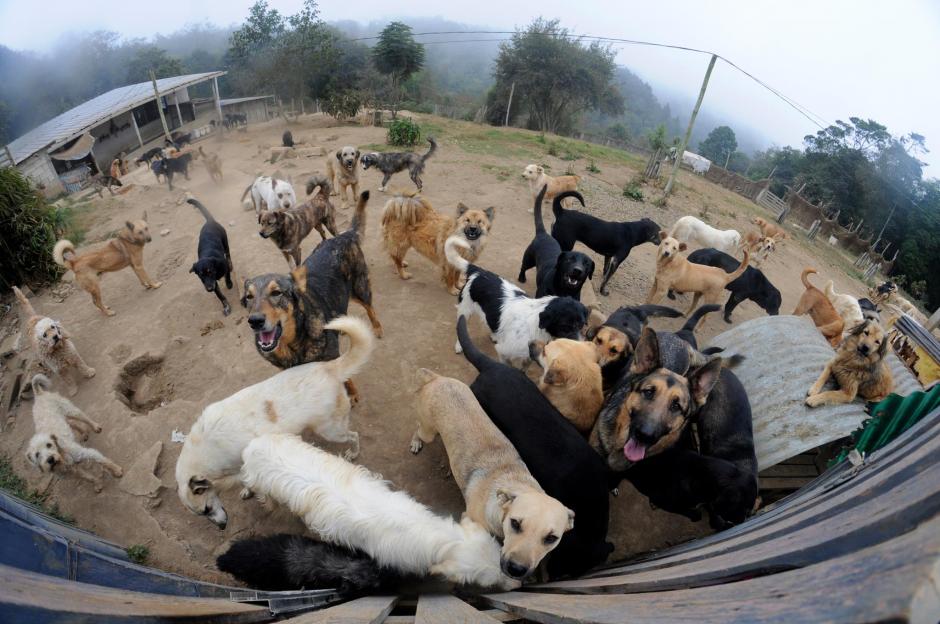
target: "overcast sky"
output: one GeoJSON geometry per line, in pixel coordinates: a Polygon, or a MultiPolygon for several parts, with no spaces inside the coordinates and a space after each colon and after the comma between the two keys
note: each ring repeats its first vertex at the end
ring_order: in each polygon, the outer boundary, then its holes
{"type": "MultiPolygon", "coordinates": [[[[940,2],[929,0],[880,0],[774,1],[750,0],[642,2],[619,2],[543,0],[537,3],[479,1],[458,3],[424,0],[397,3],[384,0],[358,0],[354,2],[322,2],[322,17],[328,21],[346,19],[365,22],[413,16],[437,17],[504,30],[526,25],[538,13],[548,18],[560,17],[564,26],[577,33],[659,42],[711,50],[723,55],[829,122],[854,116],[872,118],[886,125],[895,136],[915,131],[927,136],[929,175],[940,177],[940,2]]],[[[115,30],[129,37],[146,37],[158,32],[169,33],[189,23],[207,21],[221,25],[241,22],[253,0],[160,0],[156,2],[129,2],[125,0],[58,1],[34,3],[17,0],[0,0],[0,44],[16,49],[46,50],[67,31],[115,30]]],[[[754,127],[778,144],[800,145],[803,136],[819,128],[752,81],[719,60],[703,106],[744,126],[754,127]]],[[[697,94],[708,59],[705,55],[629,45],[618,47],[618,60],[651,82],[686,94],[691,102],[697,94]]],[[[302,0],[269,0],[269,4],[287,14],[297,12],[302,0]]]]}

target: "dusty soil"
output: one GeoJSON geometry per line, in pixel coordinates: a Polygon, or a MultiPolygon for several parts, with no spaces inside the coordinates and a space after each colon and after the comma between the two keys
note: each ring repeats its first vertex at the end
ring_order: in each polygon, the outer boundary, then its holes
{"type": "MultiPolygon", "coordinates": [[[[74,402],[105,427],[89,442],[126,468],[127,474],[120,482],[107,477],[104,491],[97,496],[90,485],[68,474],[44,479],[26,462],[22,451],[33,432],[28,401],[0,437],[0,452],[12,458],[17,471],[76,519],[77,525],[123,545],[148,545],[153,566],[206,580],[232,582],[214,569],[214,559],[235,538],[280,531],[303,532],[301,522],[280,512],[269,512],[253,501],[241,502],[234,491],[224,496],[231,520],[225,532],[186,511],[177,500],[173,471],[181,444],[171,441],[173,430],[187,431],[204,406],[277,372],[257,354],[235,291],[229,293],[233,314],[223,318],[220,305],[187,270],[196,257],[196,239],[203,220],[197,211],[179,200],[186,189],[198,197],[227,229],[238,277],[287,269],[284,259],[270,242],[259,238],[253,212],[245,212],[238,198],[256,175],[280,169],[301,188],[308,174],[323,170],[323,157],[303,158],[269,165],[266,147],[279,144],[285,122],[277,120],[203,142],[204,148],[222,154],[225,182],[213,184],[201,163],[195,163],[190,182],[180,179],[173,193],[142,169],[131,173],[126,181],[134,187],[120,196],[97,200],[89,240],[103,240],[128,220],[148,211],[153,242],[145,248],[145,268],[163,287],[146,292],[130,269],[102,277],[103,298],[118,314],[106,319],[92,304],[88,295],[74,287],[38,294],[33,303],[39,312],[61,320],[98,376],[82,383],[74,402]]],[[[363,445],[359,461],[441,513],[459,514],[464,508],[439,441],[414,458],[407,450],[414,429],[411,373],[418,365],[470,382],[473,369],[454,351],[454,299],[445,291],[433,266],[415,253],[410,257],[413,280],[400,281],[381,245],[379,216],[386,197],[376,191],[380,176],[371,170],[362,175],[363,188],[372,189],[365,245],[377,310],[386,332],[368,368],[356,380],[363,399],[352,415],[363,445]]],[[[440,211],[453,211],[460,200],[472,207],[496,206],[493,235],[479,263],[511,279],[516,276],[522,252],[533,234],[527,187],[519,175],[529,161],[548,163],[557,175],[570,164],[553,157],[519,150],[489,150],[465,139],[480,126],[424,117],[440,129],[440,149],[424,173],[425,193],[440,211]]],[[[683,171],[678,192],[666,208],[629,201],[619,191],[643,164],[596,160],[601,173],[587,174],[584,159],[569,163],[583,176],[588,211],[608,219],[631,220],[648,215],[666,228],[678,217],[708,209],[708,220],[718,227],[748,229],[748,220],[762,209],[736,195],[683,171]]],[[[646,500],[625,483],[618,498],[612,499],[610,538],[617,544],[616,558],[657,549],[708,533],[707,523],[692,523],[682,517],[651,509],[646,500]]],[[[792,310],[802,290],[798,277],[803,266],[817,266],[819,284],[832,277],[838,290],[862,295],[865,287],[846,276],[839,253],[796,240],[788,242],[763,268],[783,293],[783,311],[792,310]]],[[[290,127],[296,139],[333,151],[345,144],[364,145],[384,142],[383,129],[342,125],[312,114],[290,127]]],[[[651,283],[655,247],[648,244],[635,250],[613,280],[611,296],[599,298],[604,311],[644,301],[651,283]]],[[[711,315],[699,333],[704,340],[728,328],[718,315],[711,315]]],[[[735,323],[764,314],[748,301],[735,310],[735,323]]],[[[471,326],[480,346],[492,349],[477,321],[471,326]]],[[[340,228],[347,226],[351,210],[337,208],[340,228]]],[[[407,174],[398,174],[391,185],[408,189],[407,174]]],[[[313,232],[303,247],[305,256],[320,239],[313,232]]],[[[658,322],[659,328],[677,328],[682,322],[658,322]]],[[[645,187],[646,197],[658,197],[657,189],[645,187]]],[[[349,311],[365,316],[354,304],[349,311]]]]}

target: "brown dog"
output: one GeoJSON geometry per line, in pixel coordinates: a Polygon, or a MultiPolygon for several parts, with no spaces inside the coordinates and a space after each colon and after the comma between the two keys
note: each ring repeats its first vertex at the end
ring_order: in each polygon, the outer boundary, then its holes
{"type": "Polygon", "coordinates": [[[345,146],[335,152],[336,163],[333,162],[333,158],[327,158],[326,163],[327,176],[332,184],[332,191],[329,195],[341,195],[343,207],[346,207],[348,193],[346,189],[351,188],[354,202],[358,196],[360,150],[352,146],[345,146]]]}
{"type": "Polygon", "coordinates": [[[259,233],[260,237],[272,240],[284,256],[291,270],[301,264],[301,243],[312,230],[316,229],[322,240],[326,239],[325,227],[335,238],[338,232],[335,221],[335,209],[329,200],[330,182],[322,176],[313,176],[307,183],[307,200],[298,206],[285,210],[266,210],[261,213],[259,220],[261,227],[259,233]]]}
{"type": "Polygon", "coordinates": [[[805,289],[792,315],[800,316],[809,313],[815,325],[832,346],[838,346],[841,339],[844,326],[844,322],[833,305],[822,291],[812,285],[808,280],[808,275],[817,273],[816,269],[806,268],[800,277],[805,289]]]}
{"type": "Polygon", "coordinates": [[[669,235],[664,231],[660,231],[661,240],[657,255],[655,278],[646,304],[658,304],[670,289],[676,292],[694,292],[694,298],[686,314],[690,314],[698,308],[700,299],[704,298],[705,304],[715,304],[723,299],[726,285],[739,277],[747,268],[749,261],[749,251],[745,248],[743,259],[738,269],[729,274],[720,268],[692,263],[678,253],[688,247],[669,235]]]}
{"type": "Polygon", "coordinates": [[[883,328],[874,320],[866,320],[852,329],[842,343],[835,356],[826,366],[815,384],[809,389],[805,403],[811,407],[826,405],[849,403],[858,395],[867,401],[876,402],[883,400],[893,389],[893,379],[889,369],[884,361],[889,341],[883,328]],[[834,377],[839,387],[837,391],[821,391],[830,377],[834,377]]]}
{"type": "Polygon", "coordinates": [[[530,345],[530,356],[543,368],[543,374],[538,385],[540,390],[565,418],[571,422],[582,434],[588,435],[593,427],[604,400],[601,370],[598,360],[598,352],[593,343],[564,339],[556,339],[547,343],[535,342],[530,345]]]}
{"type": "Polygon", "coordinates": [[[777,240],[783,240],[789,238],[789,233],[783,228],[777,224],[766,220],[760,217],[755,217],[752,221],[753,224],[758,226],[763,236],[773,238],[777,240]]]}
{"type": "MultiPolygon", "coordinates": [[[[557,195],[567,191],[576,191],[580,181],[580,176],[574,175],[557,176],[555,177],[547,175],[542,166],[534,164],[530,164],[525,167],[522,175],[528,181],[530,190],[533,200],[537,198],[543,186],[548,186],[543,201],[547,201],[551,202],[557,195]]],[[[531,206],[528,210],[531,214],[534,210],[531,206]]]]}
{"type": "Polygon", "coordinates": [[[468,243],[469,250],[461,251],[461,255],[471,262],[475,262],[485,247],[495,214],[495,208],[489,207],[483,210],[471,209],[459,202],[456,216],[447,216],[435,211],[428,200],[419,195],[399,195],[386,202],[382,222],[385,245],[402,280],[407,280],[412,276],[404,270],[408,265],[404,258],[409,249],[413,248],[440,267],[443,281],[451,294],[456,295],[459,290],[460,272],[447,261],[444,251],[444,242],[452,235],[458,236],[468,243]]]}
{"type": "Polygon", "coordinates": [[[73,271],[77,283],[90,294],[95,305],[108,316],[112,316],[116,313],[102,303],[99,278],[101,273],[118,271],[130,265],[144,287],[148,289],[155,289],[161,286],[163,282],[153,282],[143,268],[143,249],[145,244],[151,241],[146,211],[140,220],[135,222],[127,221],[123,229],[103,247],[77,256],[73,243],[64,239],[57,242],[53,250],[53,257],[56,263],[73,271]]]}
{"type": "Polygon", "coordinates": [[[220,157],[217,153],[207,153],[203,151],[203,147],[199,145],[198,152],[199,156],[202,157],[205,166],[210,176],[213,181],[220,182],[223,180],[222,165],[222,161],[220,157]]]}

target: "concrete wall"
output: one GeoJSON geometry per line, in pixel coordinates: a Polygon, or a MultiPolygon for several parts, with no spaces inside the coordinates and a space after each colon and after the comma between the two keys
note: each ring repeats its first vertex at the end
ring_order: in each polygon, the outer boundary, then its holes
{"type": "Polygon", "coordinates": [[[133,128],[133,123],[130,111],[113,119],[115,126],[119,127],[128,124],[126,128],[115,134],[109,134],[111,125],[109,121],[92,129],[91,133],[96,139],[92,151],[97,162],[103,171],[107,172],[114,157],[121,152],[129,153],[140,146],[133,128]]]}
{"type": "MultiPolygon", "coordinates": [[[[245,102],[224,106],[222,108],[223,118],[225,114],[246,114],[249,123],[258,123],[268,120],[265,107],[265,100],[253,100],[245,102]]],[[[267,109],[270,110],[270,104],[267,109]]]]}
{"type": "Polygon", "coordinates": [[[43,188],[43,193],[48,197],[54,197],[64,192],[64,188],[62,184],[47,152],[41,152],[34,155],[17,165],[17,169],[24,175],[31,180],[34,185],[38,188],[43,188]]]}

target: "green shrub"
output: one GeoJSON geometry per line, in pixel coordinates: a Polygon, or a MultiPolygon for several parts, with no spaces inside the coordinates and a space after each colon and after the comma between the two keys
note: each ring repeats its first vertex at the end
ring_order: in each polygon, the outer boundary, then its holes
{"type": "Polygon", "coordinates": [[[338,121],[343,121],[356,115],[363,104],[362,96],[358,93],[353,91],[347,91],[345,92],[332,94],[322,105],[322,111],[333,117],[338,121]]]}
{"type": "Polygon", "coordinates": [[[49,505],[47,501],[47,495],[29,489],[27,482],[14,472],[11,462],[4,456],[0,454],[0,489],[4,490],[21,500],[37,507],[47,514],[63,522],[73,524],[75,519],[60,510],[57,504],[49,505]]]}
{"type": "Polygon", "coordinates": [[[586,170],[591,173],[598,174],[602,172],[596,165],[594,159],[590,159],[588,164],[586,170]]]}
{"type": "Polygon", "coordinates": [[[401,118],[396,120],[392,121],[388,129],[387,142],[392,145],[401,146],[412,146],[418,143],[421,137],[421,131],[419,126],[410,119],[405,118],[401,118]]]}
{"type": "Polygon", "coordinates": [[[551,156],[558,156],[559,152],[558,146],[554,141],[548,144],[547,154],[551,156]]]}
{"type": "Polygon", "coordinates": [[[14,285],[28,284],[36,286],[57,280],[62,271],[52,260],[52,249],[58,236],[68,231],[68,215],[58,213],[18,170],[11,168],[0,169],[0,259],[0,290],[7,291],[14,285]]]}
{"type": "Polygon", "coordinates": [[[566,151],[560,158],[565,161],[571,161],[576,160],[581,156],[571,151],[566,151]]]}
{"type": "Polygon", "coordinates": [[[126,553],[131,561],[137,564],[142,565],[146,564],[147,560],[149,559],[150,553],[149,549],[147,546],[140,544],[136,544],[126,548],[126,553]]]}
{"type": "Polygon", "coordinates": [[[623,196],[624,196],[634,201],[644,201],[644,196],[640,184],[635,178],[626,184],[623,190],[623,196]]]}

